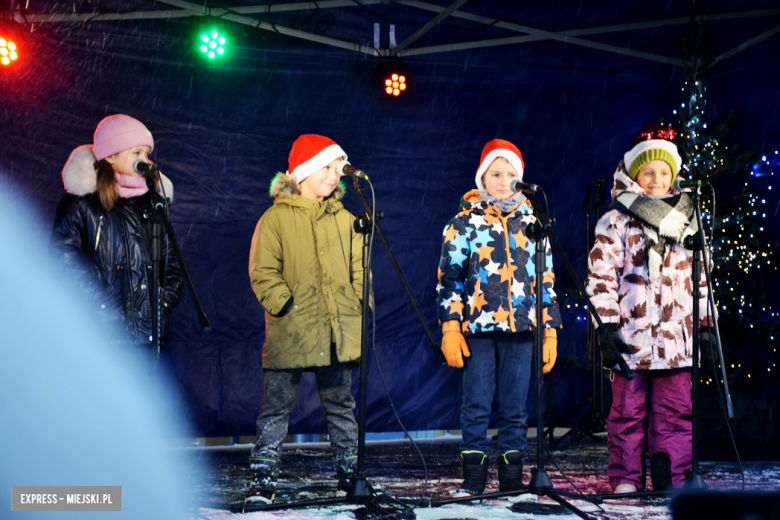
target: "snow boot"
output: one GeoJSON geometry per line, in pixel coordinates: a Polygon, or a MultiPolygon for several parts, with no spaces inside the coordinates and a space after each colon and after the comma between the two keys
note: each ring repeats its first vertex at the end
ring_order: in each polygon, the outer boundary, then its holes
{"type": "Polygon", "coordinates": [[[456,496],[462,496],[482,494],[486,486],[487,475],[488,471],[488,456],[482,451],[471,450],[461,452],[461,467],[464,480],[460,487],[455,493],[456,496]]]}
{"type": "Polygon", "coordinates": [[[515,450],[511,450],[499,456],[497,462],[499,486],[499,491],[507,491],[523,488],[523,464],[524,460],[522,452],[515,450]]]}
{"type": "Polygon", "coordinates": [[[279,460],[277,456],[265,450],[261,450],[257,452],[253,451],[250,457],[250,466],[252,470],[252,480],[249,491],[244,502],[245,506],[249,504],[272,504],[274,501],[277,482],[279,460]]]}
{"type": "Polygon", "coordinates": [[[665,452],[657,452],[652,455],[650,460],[652,485],[655,491],[664,491],[674,489],[672,481],[671,468],[671,459],[665,452]]]}
{"type": "Polygon", "coordinates": [[[353,452],[347,452],[334,457],[334,465],[338,479],[338,494],[342,496],[349,492],[353,484],[354,478],[357,472],[357,454],[353,452]]]}

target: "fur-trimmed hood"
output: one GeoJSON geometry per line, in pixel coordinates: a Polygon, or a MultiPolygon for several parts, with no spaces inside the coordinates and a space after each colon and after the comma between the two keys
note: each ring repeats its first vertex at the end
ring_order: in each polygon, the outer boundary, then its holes
{"type": "MultiPolygon", "coordinates": [[[[616,170],[613,175],[613,187],[611,191],[611,195],[613,203],[621,193],[629,192],[642,196],[647,195],[647,192],[634,180],[630,178],[627,172],[623,160],[618,165],[616,170]]],[[[672,188],[669,193],[672,196],[680,193],[672,188]]],[[[679,177],[681,181],[684,178],[679,177]]]]}
{"type": "MultiPolygon", "coordinates": [[[[85,144],[74,149],[67,161],[62,171],[62,178],[65,190],[72,195],[83,196],[97,191],[96,181],[97,179],[97,172],[94,165],[96,161],[93,151],[93,144],[85,144]]],[[[172,181],[160,172],[160,178],[165,190],[164,192],[171,202],[174,200],[174,191],[172,181]]]]}
{"type": "MultiPolygon", "coordinates": [[[[301,195],[300,187],[291,176],[285,173],[278,172],[273,179],[269,188],[269,194],[275,199],[287,199],[295,195],[301,195]]],[[[340,181],[330,196],[325,199],[326,201],[333,199],[339,201],[345,196],[346,188],[340,181]]]]}

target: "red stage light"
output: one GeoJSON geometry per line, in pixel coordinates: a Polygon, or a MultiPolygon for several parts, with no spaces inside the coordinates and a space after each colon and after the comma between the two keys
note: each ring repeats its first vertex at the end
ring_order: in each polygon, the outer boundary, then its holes
{"type": "Polygon", "coordinates": [[[403,97],[407,92],[411,91],[408,81],[409,75],[408,70],[400,59],[393,58],[391,59],[381,59],[376,62],[374,70],[374,76],[373,80],[375,85],[382,89],[386,95],[393,97],[403,97]]]}
{"type": "Polygon", "coordinates": [[[389,77],[385,79],[384,84],[386,86],[385,91],[388,95],[391,95],[396,97],[400,95],[407,87],[406,80],[406,76],[396,73],[392,73],[389,77]]]}
{"type": "Polygon", "coordinates": [[[0,36],[0,62],[4,67],[10,64],[18,58],[17,47],[13,41],[8,41],[0,36]]]}

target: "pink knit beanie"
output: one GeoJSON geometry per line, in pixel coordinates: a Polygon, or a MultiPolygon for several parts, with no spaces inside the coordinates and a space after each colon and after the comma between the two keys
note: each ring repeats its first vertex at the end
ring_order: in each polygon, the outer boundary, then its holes
{"type": "Polygon", "coordinates": [[[117,114],[105,118],[100,122],[95,130],[93,152],[97,161],[128,149],[145,145],[154,150],[154,141],[151,133],[140,121],[127,115],[117,114]]]}

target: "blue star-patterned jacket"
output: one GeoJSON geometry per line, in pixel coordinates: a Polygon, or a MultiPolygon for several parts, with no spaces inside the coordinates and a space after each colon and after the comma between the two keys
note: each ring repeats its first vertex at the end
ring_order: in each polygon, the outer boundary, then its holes
{"type": "MultiPolygon", "coordinates": [[[[444,229],[442,251],[438,274],[439,282],[437,289],[438,316],[440,321],[460,320],[464,336],[497,330],[508,332],[535,331],[535,269],[534,258],[536,241],[527,237],[526,226],[536,220],[528,201],[523,202],[514,212],[504,217],[494,205],[479,199],[479,191],[473,190],[463,196],[460,213],[451,220],[444,229]]],[[[561,317],[554,288],[554,278],[550,245],[547,241],[543,293],[544,328],[561,328],[561,317]]]]}

